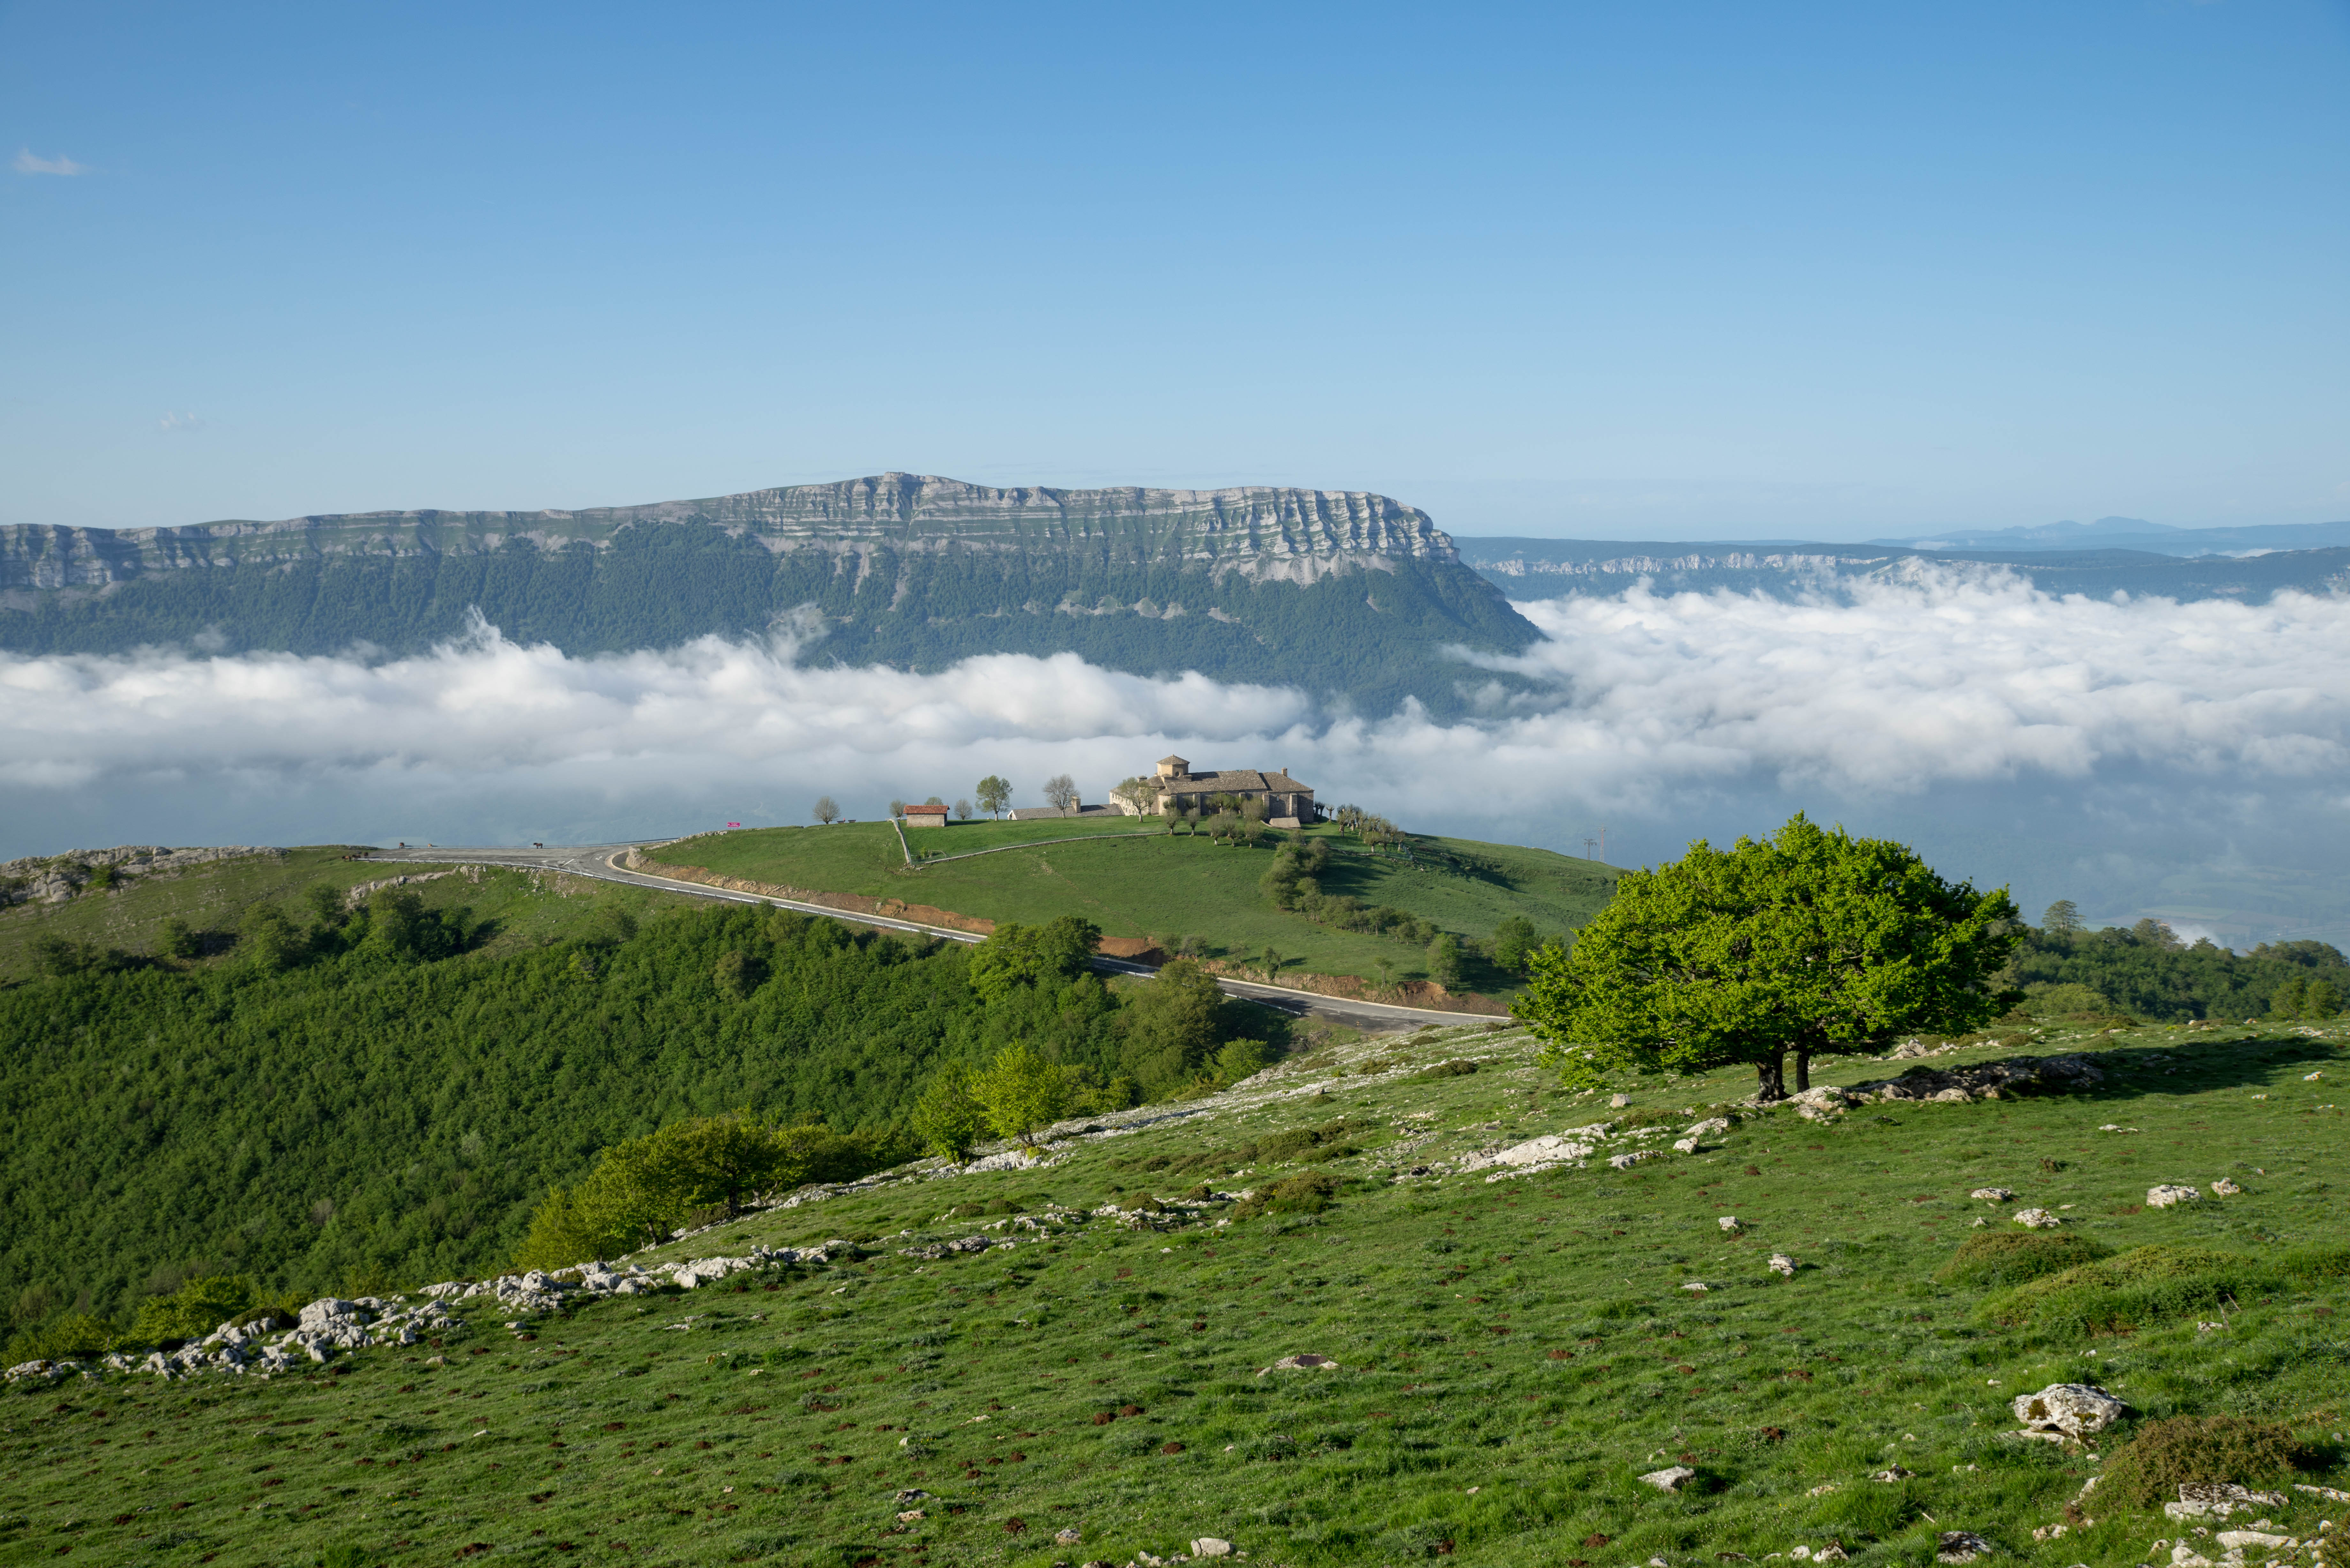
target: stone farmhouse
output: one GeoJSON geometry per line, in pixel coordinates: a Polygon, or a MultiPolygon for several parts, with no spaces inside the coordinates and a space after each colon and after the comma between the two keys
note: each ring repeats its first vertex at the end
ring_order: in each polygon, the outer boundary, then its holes
{"type": "Polygon", "coordinates": [[[1159,787],[1158,812],[1164,816],[1181,812],[1213,812],[1219,796],[1231,795],[1242,801],[1263,800],[1269,826],[1291,829],[1317,820],[1313,790],[1286,774],[1285,770],[1269,771],[1249,769],[1193,772],[1189,760],[1171,755],[1158,762],[1153,778],[1159,787]]]}

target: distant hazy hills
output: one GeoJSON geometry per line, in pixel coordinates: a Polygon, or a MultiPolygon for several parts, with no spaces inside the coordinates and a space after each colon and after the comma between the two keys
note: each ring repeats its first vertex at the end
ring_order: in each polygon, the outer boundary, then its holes
{"type": "Polygon", "coordinates": [[[672,646],[705,634],[758,635],[785,618],[823,630],[804,659],[936,670],[973,653],[1074,651],[1102,666],[1144,673],[1195,670],[1224,680],[1295,685],[1382,708],[1408,694],[1451,710],[1471,671],[1441,650],[1519,651],[1538,635],[1420,511],[1377,494],[1258,487],[1209,491],[1002,489],[891,472],[873,478],[641,506],[544,512],[390,512],[125,530],[17,525],[0,529],[0,646],[21,652],[115,651],[160,643],[218,651],[414,652],[463,632],[474,607],[511,639],[588,653],[672,646]]]}
{"type": "Polygon", "coordinates": [[[1463,562],[1518,601],[1582,595],[1613,596],[1645,579],[1659,592],[1729,590],[1784,596],[1912,577],[1938,566],[2005,567],[2048,593],[2108,596],[2116,591],[2182,600],[2228,597],[2258,603],[2281,589],[2334,593],[2350,586],[2350,523],[2272,529],[2170,531],[2159,535],[2164,548],[2117,547],[2118,534],[2093,525],[2058,524],[2102,541],[2096,547],[2066,546],[2052,536],[1993,547],[1868,543],[1601,541],[1461,537],[1455,541],[1463,562]],[[2340,547],[2287,547],[2273,537],[2342,535],[2340,547]],[[2233,554],[2202,553],[2224,535],[2233,554]]]}
{"type": "Polygon", "coordinates": [[[1872,540],[1871,544],[1904,545],[1930,550],[2053,550],[2125,549],[2176,556],[2234,555],[2350,546],[2350,521],[2209,529],[2183,529],[2134,518],[2108,516],[2085,524],[2068,520],[2043,525],[1991,530],[1959,530],[1930,536],[1872,540]]]}

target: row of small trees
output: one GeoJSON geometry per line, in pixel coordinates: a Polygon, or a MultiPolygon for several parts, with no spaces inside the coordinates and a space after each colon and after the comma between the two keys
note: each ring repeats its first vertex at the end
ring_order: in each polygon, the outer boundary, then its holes
{"type": "MultiPolygon", "coordinates": [[[[1015,793],[1012,784],[1000,775],[991,774],[979,781],[972,792],[979,810],[997,818],[1009,807],[1015,793]]],[[[1051,805],[1064,811],[1077,804],[1081,795],[1071,775],[1065,773],[1049,777],[1043,787],[1044,798],[1051,805]]],[[[819,796],[812,810],[818,824],[830,825],[842,819],[842,811],[835,798],[827,794],[819,796]]],[[[968,821],[974,814],[972,798],[958,799],[951,807],[956,819],[968,821]]],[[[889,814],[892,818],[903,816],[907,802],[893,798],[889,805],[889,814]]],[[[933,794],[923,804],[938,806],[948,804],[933,794]]]]}
{"type": "Polygon", "coordinates": [[[553,1269],[619,1254],[664,1241],[678,1225],[733,1217],[754,1195],[792,1189],[810,1181],[846,1180],[896,1162],[910,1152],[889,1132],[840,1135],[819,1124],[787,1126],[763,1123],[742,1112],[685,1120],[605,1148],[589,1173],[574,1187],[554,1189],[535,1211],[528,1234],[515,1259],[516,1267],[553,1269]]]}

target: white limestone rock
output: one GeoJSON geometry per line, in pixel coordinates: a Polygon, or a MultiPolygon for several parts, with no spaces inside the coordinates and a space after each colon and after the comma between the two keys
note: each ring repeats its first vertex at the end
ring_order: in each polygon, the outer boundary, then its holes
{"type": "Polygon", "coordinates": [[[2012,1200],[2016,1195],[2012,1190],[2003,1188],[1991,1187],[1973,1189],[1970,1195],[1972,1199],[1996,1203],[2003,1203],[2012,1200]]]}
{"type": "Polygon", "coordinates": [[[2250,1490],[2234,1483],[2181,1483],[2178,1487],[2178,1501],[2163,1504],[2164,1514],[2174,1519],[2227,1518],[2239,1510],[2250,1512],[2282,1508],[2288,1501],[2284,1492],[2250,1490]]]}
{"type": "Polygon", "coordinates": [[[2017,1396],[2011,1404],[2015,1418],[2030,1430],[2059,1432],[2077,1439],[2104,1430],[2127,1412],[2129,1407],[2122,1400],[2093,1386],[2082,1384],[2053,1384],[2035,1393],[2017,1396]]]}
{"type": "Polygon", "coordinates": [[[1676,1491],[1696,1477],[1698,1472],[1690,1466],[1676,1465],[1640,1475],[1638,1480],[1662,1491],[1676,1491]]]}
{"type": "Polygon", "coordinates": [[[1766,1264],[1770,1271],[1790,1279],[1794,1277],[1797,1270],[1797,1265],[1792,1258],[1783,1253],[1773,1253],[1766,1264]]]}
{"type": "Polygon", "coordinates": [[[2199,1202],[2202,1197],[2199,1190],[2190,1186],[2162,1184],[2151,1188],[2147,1191],[2146,1205],[2151,1208],[2168,1208],[2189,1202],[2199,1202]]]}
{"type": "Polygon", "coordinates": [[[2012,1216],[2014,1222],[2031,1229],[2051,1229],[2059,1228],[2063,1222],[2059,1216],[2043,1208],[2034,1207],[2020,1210],[2012,1216]]]}

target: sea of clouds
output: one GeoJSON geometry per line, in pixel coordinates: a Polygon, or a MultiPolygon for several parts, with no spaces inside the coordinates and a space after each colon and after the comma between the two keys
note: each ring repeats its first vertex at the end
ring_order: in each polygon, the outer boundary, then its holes
{"type": "Polygon", "coordinates": [[[1859,588],[1811,603],[1726,594],[1569,598],[1519,605],[1545,635],[1524,657],[1462,663],[1472,717],[1440,722],[1414,704],[1382,715],[1338,711],[1295,689],[1109,672],[1074,657],[985,656],[933,674],[831,667],[801,631],[592,658],[510,642],[490,627],[417,658],[213,656],[170,648],[117,656],[0,657],[0,857],[118,842],[610,842],[723,825],[806,821],[819,793],[866,816],[894,796],[956,800],[987,772],[1006,774],[1034,804],[1047,775],[1071,773],[1090,799],[1171,751],[1205,766],[1276,767],[1418,828],[1582,850],[1604,826],[1617,864],[1668,857],[1690,838],[1765,831],[1794,810],[1913,840],[1955,874],[2014,887],[2027,909],[2064,895],[2111,919],[2155,908],[2218,930],[2267,897],[2269,934],[2323,934],[2335,920],[2323,887],[2343,867],[2350,730],[2350,598],[2285,594],[2264,605],[2055,599],[2014,580],[1978,574],[1859,588]]]}

